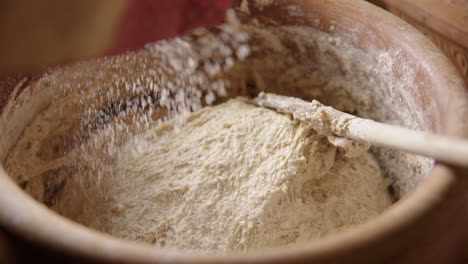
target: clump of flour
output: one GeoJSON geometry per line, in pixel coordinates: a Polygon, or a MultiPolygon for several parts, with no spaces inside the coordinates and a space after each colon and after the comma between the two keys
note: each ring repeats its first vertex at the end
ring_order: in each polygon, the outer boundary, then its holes
{"type": "MultiPolygon", "coordinates": [[[[316,133],[311,127],[270,110],[264,109],[248,104],[245,100],[235,99],[215,107],[208,107],[189,116],[185,125],[176,133],[172,130],[173,121],[154,128],[158,136],[148,132],[135,136],[123,145],[114,167],[113,178],[106,188],[109,199],[105,210],[99,216],[99,224],[96,228],[120,237],[143,241],[161,247],[205,253],[219,253],[291,246],[315,240],[334,232],[358,224],[378,215],[392,203],[387,190],[388,184],[371,154],[357,147],[346,150],[339,145],[334,145],[337,141],[316,133]]],[[[97,216],[92,215],[78,219],[87,224],[97,216]]]]}
{"type": "MultiPolygon", "coordinates": [[[[215,107],[207,107],[186,116],[186,122],[174,130],[177,120],[157,124],[128,138],[125,133],[118,133],[110,126],[94,135],[101,142],[121,140],[120,146],[113,145],[114,152],[109,152],[104,145],[96,145],[92,139],[82,146],[93,159],[82,159],[78,175],[73,169],[77,157],[74,152],[61,157],[61,166],[51,170],[49,165],[60,166],[57,161],[40,165],[37,157],[28,157],[36,170],[25,172],[32,177],[26,187],[27,191],[59,213],[87,226],[123,238],[145,242],[158,247],[205,253],[220,253],[292,246],[314,240],[365,221],[376,216],[392,203],[387,190],[388,184],[371,154],[359,147],[347,146],[343,149],[339,140],[317,134],[309,125],[293,120],[287,116],[249,104],[246,99],[235,99],[215,107]],[[95,183],[96,172],[103,173],[102,167],[108,176],[95,183]],[[78,185],[68,174],[74,174],[81,179],[78,185]],[[96,169],[95,164],[100,164],[101,169],[96,169]]],[[[11,167],[16,157],[27,157],[28,151],[14,150],[6,165],[13,175],[21,168],[11,167]]]]}

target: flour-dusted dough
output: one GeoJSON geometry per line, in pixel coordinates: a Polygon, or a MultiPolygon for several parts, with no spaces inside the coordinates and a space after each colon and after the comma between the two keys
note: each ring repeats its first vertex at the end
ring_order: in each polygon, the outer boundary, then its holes
{"type": "MultiPolygon", "coordinates": [[[[164,247],[188,251],[218,253],[290,246],[296,244],[317,239],[332,232],[357,224],[377,215],[392,203],[387,190],[388,183],[383,177],[375,160],[367,151],[339,139],[319,135],[306,125],[274,111],[257,107],[248,103],[245,99],[233,99],[216,107],[207,107],[188,116],[187,122],[176,131],[172,130],[172,122],[167,122],[132,137],[121,145],[109,164],[99,163],[101,167],[82,165],[96,170],[106,167],[105,173],[98,185],[100,190],[93,194],[91,188],[85,188],[67,183],[60,195],[51,206],[60,213],[84,224],[119,237],[142,241],[164,247]],[[346,144],[346,150],[354,155],[347,155],[344,149],[334,145],[346,144]]],[[[100,161],[105,155],[88,153],[92,158],[87,162],[100,161]]],[[[83,178],[103,174],[102,170],[77,176],[83,178]]],[[[33,196],[38,184],[32,180],[28,187],[33,196]]],[[[106,133],[95,135],[102,142],[106,142],[106,133]]],[[[45,194],[35,194],[36,198],[44,200],[45,194]]],[[[14,173],[15,169],[10,166],[9,171],[14,173]]],[[[36,182],[47,183],[44,179],[36,182]]]]}
{"type": "Polygon", "coordinates": [[[122,237],[149,242],[161,246],[191,251],[211,251],[220,252],[286,246],[319,238],[329,233],[363,221],[378,214],[391,203],[387,190],[387,186],[374,159],[369,153],[361,151],[357,157],[347,159],[342,150],[332,145],[326,137],[318,135],[307,126],[273,111],[256,107],[241,100],[233,100],[216,107],[209,107],[191,115],[187,124],[177,133],[170,132],[159,137],[141,135],[128,142],[121,150],[113,185],[109,192],[118,209],[104,216],[108,221],[105,228],[112,234],[122,237]]]}

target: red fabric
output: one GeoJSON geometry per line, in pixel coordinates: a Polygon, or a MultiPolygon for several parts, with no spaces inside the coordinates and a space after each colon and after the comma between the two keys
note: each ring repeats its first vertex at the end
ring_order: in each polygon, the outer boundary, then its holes
{"type": "Polygon", "coordinates": [[[197,27],[205,25],[216,25],[222,23],[224,20],[226,10],[233,5],[234,0],[130,0],[128,8],[123,15],[117,31],[114,46],[109,50],[108,54],[114,54],[141,48],[148,42],[154,42],[161,39],[171,38],[185,33],[197,27]]]}

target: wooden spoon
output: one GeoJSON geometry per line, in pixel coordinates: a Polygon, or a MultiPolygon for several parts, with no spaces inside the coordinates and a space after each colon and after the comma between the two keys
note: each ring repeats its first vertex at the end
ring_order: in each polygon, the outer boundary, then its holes
{"type": "Polygon", "coordinates": [[[296,119],[311,124],[314,129],[318,132],[325,135],[333,135],[347,138],[359,141],[364,141],[374,145],[405,151],[433,158],[450,164],[468,167],[468,140],[466,140],[413,130],[397,126],[382,123],[367,119],[357,117],[324,105],[315,100],[309,102],[296,98],[266,93],[261,92],[253,101],[256,104],[263,107],[274,109],[281,113],[291,114],[296,119]]]}

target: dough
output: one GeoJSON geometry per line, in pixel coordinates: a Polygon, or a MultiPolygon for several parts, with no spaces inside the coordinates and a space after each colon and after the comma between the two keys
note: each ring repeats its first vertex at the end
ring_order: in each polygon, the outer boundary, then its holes
{"type": "MultiPolygon", "coordinates": [[[[310,241],[363,222],[376,216],[392,203],[387,190],[388,184],[371,154],[347,140],[320,135],[306,125],[274,111],[251,105],[246,99],[238,98],[217,106],[205,108],[189,115],[185,124],[175,132],[171,120],[127,139],[122,139],[117,149],[111,152],[99,151],[115,135],[106,130],[96,134],[93,142],[103,144],[100,148],[84,147],[54,161],[63,165],[59,170],[50,163],[34,163],[31,156],[29,169],[20,167],[25,156],[21,147],[27,143],[19,143],[7,160],[6,167],[10,174],[28,178],[26,190],[61,214],[83,224],[115,236],[149,243],[159,247],[206,253],[219,253],[291,246],[310,241]],[[87,148],[86,156],[76,156],[87,148]]],[[[28,129],[23,138],[28,137],[28,129]]]]}

